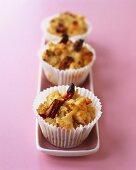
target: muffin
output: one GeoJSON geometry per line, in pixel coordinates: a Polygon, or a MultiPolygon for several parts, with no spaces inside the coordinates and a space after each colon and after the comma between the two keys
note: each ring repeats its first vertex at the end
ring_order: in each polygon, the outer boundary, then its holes
{"type": "Polygon", "coordinates": [[[71,148],[80,145],[88,136],[93,127],[100,117],[102,113],[101,110],[101,104],[98,99],[93,93],[86,89],[77,87],[75,88],[74,84],[69,85],[71,86],[58,86],[47,89],[40,93],[36,98],[34,102],[33,109],[35,113],[44,136],[50,143],[56,146],[66,148],[71,148]]]}
{"type": "Polygon", "coordinates": [[[76,40],[80,38],[85,39],[90,32],[91,31],[91,27],[87,20],[86,21],[85,17],[80,15],[69,12],[64,12],[57,15],[50,17],[42,22],[42,29],[45,34],[45,39],[50,41],[51,40],[57,40],[61,38],[63,34],[68,34],[70,38],[75,39],[77,39],[76,40]]]}
{"type": "Polygon", "coordinates": [[[81,39],[74,41],[69,40],[68,35],[66,34],[65,33],[60,41],[54,41],[49,43],[42,48],[40,52],[40,58],[42,63],[43,69],[48,80],[52,83],[56,85],[64,85],[68,84],[69,85],[72,81],[75,85],[79,85],[82,84],[85,80],[90,71],[90,69],[94,62],[96,57],[94,49],[91,46],[87,44],[81,39]]]}

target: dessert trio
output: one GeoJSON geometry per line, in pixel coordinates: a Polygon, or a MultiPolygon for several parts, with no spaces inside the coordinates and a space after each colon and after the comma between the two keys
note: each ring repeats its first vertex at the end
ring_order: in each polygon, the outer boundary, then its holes
{"type": "Polygon", "coordinates": [[[91,29],[91,26],[85,17],[80,15],[69,12],[64,12],[57,15],[45,19],[42,24],[42,29],[44,33],[44,36],[47,43],[42,46],[39,53],[40,62],[42,63],[42,67],[46,77],[54,86],[44,90],[37,95],[34,101],[33,110],[36,116],[42,132],[47,141],[54,145],[58,147],[66,148],[70,148],[75,147],[79,145],[87,138],[93,127],[97,122],[101,116],[101,104],[99,99],[90,91],[84,88],[78,87],[85,81],[87,77],[90,72],[96,58],[95,50],[85,41],[89,34],[91,29]]]}

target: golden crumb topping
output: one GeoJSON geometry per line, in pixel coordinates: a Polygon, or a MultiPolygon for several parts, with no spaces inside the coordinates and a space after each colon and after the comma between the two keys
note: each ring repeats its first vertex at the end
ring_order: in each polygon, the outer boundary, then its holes
{"type": "Polygon", "coordinates": [[[60,70],[71,69],[78,69],[87,65],[92,61],[93,57],[93,53],[85,46],[83,46],[83,40],[81,40],[81,39],[75,42],[69,41],[67,35],[64,35],[62,39],[59,43],[50,43],[47,48],[42,54],[42,59],[47,62],[47,63],[60,70]]]}
{"type": "Polygon", "coordinates": [[[71,12],[63,12],[65,13],[61,13],[58,17],[54,17],[50,22],[50,24],[48,28],[48,32],[55,35],[60,36],[62,36],[64,33],[70,35],[68,36],[73,36],[85,33],[87,32],[87,25],[83,16],[78,15],[70,13],[71,12]]]}
{"type": "Polygon", "coordinates": [[[44,118],[44,120],[50,124],[57,126],[57,127],[66,128],[66,129],[79,127],[81,125],[86,125],[93,121],[95,117],[95,108],[93,105],[91,100],[87,97],[82,96],[78,94],[78,90],[77,90],[73,93],[74,92],[69,93],[67,90],[67,94],[63,94],[58,91],[55,91],[48,95],[45,102],[40,104],[38,108],[37,109],[38,114],[42,117],[44,118]]]}

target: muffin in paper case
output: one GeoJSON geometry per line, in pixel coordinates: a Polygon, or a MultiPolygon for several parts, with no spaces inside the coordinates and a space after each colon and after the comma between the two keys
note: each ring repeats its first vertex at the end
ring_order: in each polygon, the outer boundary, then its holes
{"type": "Polygon", "coordinates": [[[67,129],[61,128],[48,123],[41,117],[39,115],[37,112],[37,109],[39,105],[45,101],[47,96],[54,91],[58,90],[59,92],[64,93],[66,92],[69,86],[66,86],[62,85],[64,86],[59,86],[51,87],[41,92],[40,93],[35,99],[33,105],[33,110],[36,116],[41,129],[44,136],[52,145],[59,147],[66,148],[70,148],[75,147],[81,144],[88,136],[94,126],[102,115],[101,106],[102,108],[100,100],[90,91],[86,89],[78,87],[77,87],[79,95],[87,97],[92,100],[93,106],[94,106],[96,111],[95,114],[96,114],[95,118],[92,122],[85,126],[81,125],[75,129],[76,128],[67,129]]]}
{"type": "MultiPolygon", "coordinates": [[[[47,63],[47,62],[42,59],[42,55],[45,50],[48,49],[48,45],[51,43],[56,43],[56,44],[60,41],[56,40],[48,43],[41,48],[38,55],[39,55],[40,61],[41,61],[43,70],[48,81],[55,85],[68,85],[72,83],[73,83],[77,86],[81,85],[86,79],[91,70],[91,66],[92,67],[94,63],[96,58],[96,54],[94,49],[88,44],[84,42],[83,45],[84,46],[86,46],[93,54],[93,58],[91,62],[87,65],[78,69],[72,69],[60,70],[47,63]]],[[[75,42],[74,40],[73,42],[75,42]]]]}
{"type": "MultiPolygon", "coordinates": [[[[43,41],[48,41],[46,42],[57,40],[59,40],[60,42],[61,38],[61,37],[50,33],[48,32],[48,28],[51,20],[54,18],[59,16],[59,14],[58,14],[48,17],[42,21],[41,26],[41,28],[44,34],[43,39],[43,41]]],[[[75,41],[79,39],[82,39],[87,40],[90,35],[90,34],[92,31],[92,26],[89,21],[85,18],[85,22],[87,26],[87,30],[86,32],[82,34],[76,35],[70,37],[71,40],[75,40],[75,41]]]]}

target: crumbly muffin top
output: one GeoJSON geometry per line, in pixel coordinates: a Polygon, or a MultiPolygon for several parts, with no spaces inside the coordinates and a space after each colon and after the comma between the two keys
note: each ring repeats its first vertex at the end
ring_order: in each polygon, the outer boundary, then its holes
{"type": "Polygon", "coordinates": [[[54,17],[50,22],[49,24],[48,31],[50,33],[58,36],[62,36],[64,33],[70,35],[68,36],[73,36],[81,34],[86,33],[87,29],[87,25],[83,16],[78,15],[68,12],[63,12],[65,13],[61,13],[58,17],[54,17]]]}
{"type": "Polygon", "coordinates": [[[87,65],[92,61],[93,57],[93,53],[85,46],[83,46],[83,40],[80,39],[75,42],[68,40],[68,36],[65,34],[64,33],[62,40],[58,43],[50,43],[47,48],[42,54],[42,59],[47,62],[47,63],[60,70],[71,69],[78,69],[87,65]]]}
{"type": "Polygon", "coordinates": [[[67,93],[65,94],[60,93],[59,91],[55,91],[48,95],[45,102],[40,104],[38,108],[37,109],[38,114],[47,122],[55,126],[67,129],[80,127],[78,126],[82,125],[84,125],[82,126],[89,124],[95,117],[95,108],[93,105],[91,100],[87,97],[82,96],[78,94],[78,90],[75,91],[74,89],[74,85],[72,84],[67,91],[67,93]]]}

